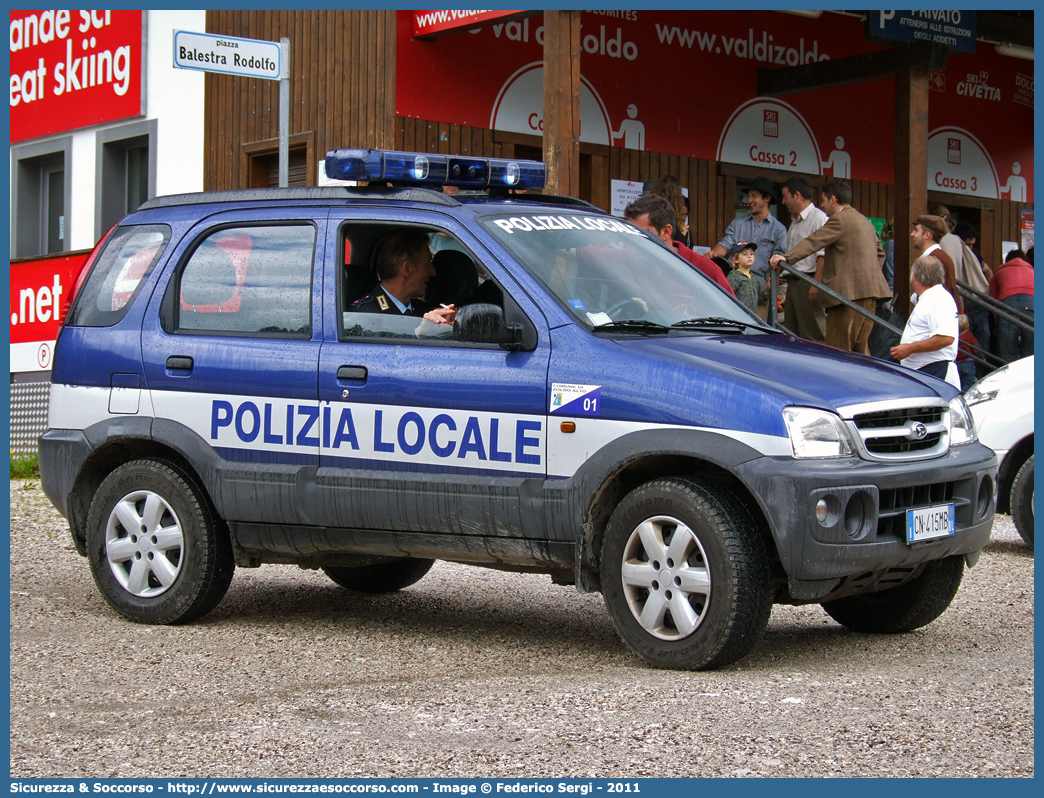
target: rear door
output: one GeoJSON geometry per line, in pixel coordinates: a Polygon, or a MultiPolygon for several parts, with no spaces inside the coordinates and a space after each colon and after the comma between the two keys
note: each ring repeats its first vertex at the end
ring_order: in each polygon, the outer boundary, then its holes
{"type": "Polygon", "coordinates": [[[331,214],[326,243],[324,342],[319,362],[319,396],[323,428],[317,489],[323,525],[340,528],[511,537],[540,537],[542,515],[528,508],[526,496],[538,496],[546,474],[546,383],[550,346],[544,319],[537,307],[517,288],[504,268],[452,217],[406,210],[382,213],[335,209],[331,214]],[[402,226],[422,229],[431,236],[432,248],[456,248],[472,260],[482,284],[472,298],[516,303],[537,328],[538,343],[533,351],[507,351],[495,345],[464,344],[453,340],[451,328],[418,330],[422,319],[352,312],[351,302],[378,282],[373,267],[375,249],[383,234],[402,226]]]}
{"type": "Polygon", "coordinates": [[[320,432],[316,376],[319,356],[322,318],[317,275],[322,271],[316,248],[324,240],[326,209],[283,209],[231,212],[209,217],[184,238],[165,288],[154,295],[142,331],[144,367],[155,415],[154,435],[183,451],[206,481],[221,515],[228,520],[274,524],[310,524],[313,507],[309,490],[318,462],[320,432]]]}

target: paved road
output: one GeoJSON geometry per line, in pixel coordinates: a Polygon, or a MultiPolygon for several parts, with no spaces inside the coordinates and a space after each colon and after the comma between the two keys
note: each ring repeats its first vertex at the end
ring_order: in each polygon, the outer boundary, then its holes
{"type": "Polygon", "coordinates": [[[362,776],[396,777],[523,776],[569,777],[710,776],[1033,776],[1033,559],[1006,516],[998,516],[993,539],[948,612],[930,627],[899,637],[847,633],[817,607],[776,607],[762,642],[738,665],[711,674],[649,670],[627,652],[615,635],[600,597],[552,585],[548,579],[440,563],[417,585],[393,596],[367,597],[344,592],[321,574],[281,565],[238,571],[223,603],[201,623],[179,628],[139,626],[119,619],[96,593],[86,561],[74,553],[65,527],[34,481],[11,482],[11,776],[167,777],[362,776]]]}

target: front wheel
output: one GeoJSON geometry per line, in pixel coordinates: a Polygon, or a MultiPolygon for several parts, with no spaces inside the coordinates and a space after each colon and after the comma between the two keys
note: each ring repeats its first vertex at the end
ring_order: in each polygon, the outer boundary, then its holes
{"type": "Polygon", "coordinates": [[[87,548],[92,574],[104,598],[118,613],[135,622],[155,624],[185,623],[203,616],[217,605],[229,587],[235,567],[230,539],[213,514],[206,498],[192,480],[169,462],[148,459],[127,462],[104,478],[90,505],[87,521],[87,548]]]}
{"type": "Polygon", "coordinates": [[[822,604],[824,610],[836,621],[850,630],[865,633],[893,634],[907,632],[925,626],[936,619],[949,607],[961,584],[964,568],[964,556],[958,555],[927,563],[922,574],[899,586],[881,591],[851,596],[822,604]]]}
{"type": "Polygon", "coordinates": [[[415,558],[395,558],[387,561],[361,566],[328,566],[323,568],[324,573],[339,586],[352,591],[376,594],[394,592],[414,584],[424,577],[433,566],[435,561],[431,559],[415,558]]]}
{"type": "Polygon", "coordinates": [[[601,562],[603,596],[614,624],[625,644],[645,662],[656,667],[697,670],[721,667],[739,659],[751,649],[767,625],[773,602],[768,554],[749,514],[724,487],[678,478],[654,479],[628,494],[614,511],[602,541],[601,562]]]}
{"type": "Polygon", "coordinates": [[[1016,529],[1025,542],[1033,548],[1034,500],[1034,456],[1031,455],[1019,469],[1013,482],[1010,494],[1010,510],[1016,529]]]}

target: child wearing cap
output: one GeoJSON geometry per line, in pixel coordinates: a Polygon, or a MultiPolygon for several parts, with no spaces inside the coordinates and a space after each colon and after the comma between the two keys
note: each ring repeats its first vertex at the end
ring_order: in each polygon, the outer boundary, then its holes
{"type": "Polygon", "coordinates": [[[750,273],[755,261],[755,252],[758,245],[748,242],[737,242],[730,250],[729,255],[734,269],[728,274],[727,279],[737,298],[753,311],[757,311],[760,288],[758,279],[750,273]]]}

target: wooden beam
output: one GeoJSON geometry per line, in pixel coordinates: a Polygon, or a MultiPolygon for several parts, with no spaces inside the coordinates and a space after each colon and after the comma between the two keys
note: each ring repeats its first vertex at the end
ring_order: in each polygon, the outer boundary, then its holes
{"type": "Polygon", "coordinates": [[[911,256],[910,237],[914,220],[920,215],[927,212],[927,156],[929,84],[927,71],[907,70],[895,76],[895,157],[894,284],[895,306],[904,319],[908,316],[910,305],[909,270],[912,260],[911,256]]]}
{"type": "Polygon", "coordinates": [[[818,89],[846,86],[869,81],[891,78],[906,69],[926,72],[945,69],[949,50],[944,46],[932,44],[912,47],[898,47],[886,50],[781,69],[758,68],[757,84],[759,96],[781,96],[818,89]]]}
{"type": "Polygon", "coordinates": [[[580,125],[580,11],[545,10],[544,16],[543,157],[548,169],[547,193],[579,197],[580,189],[579,129],[580,125]]]}

